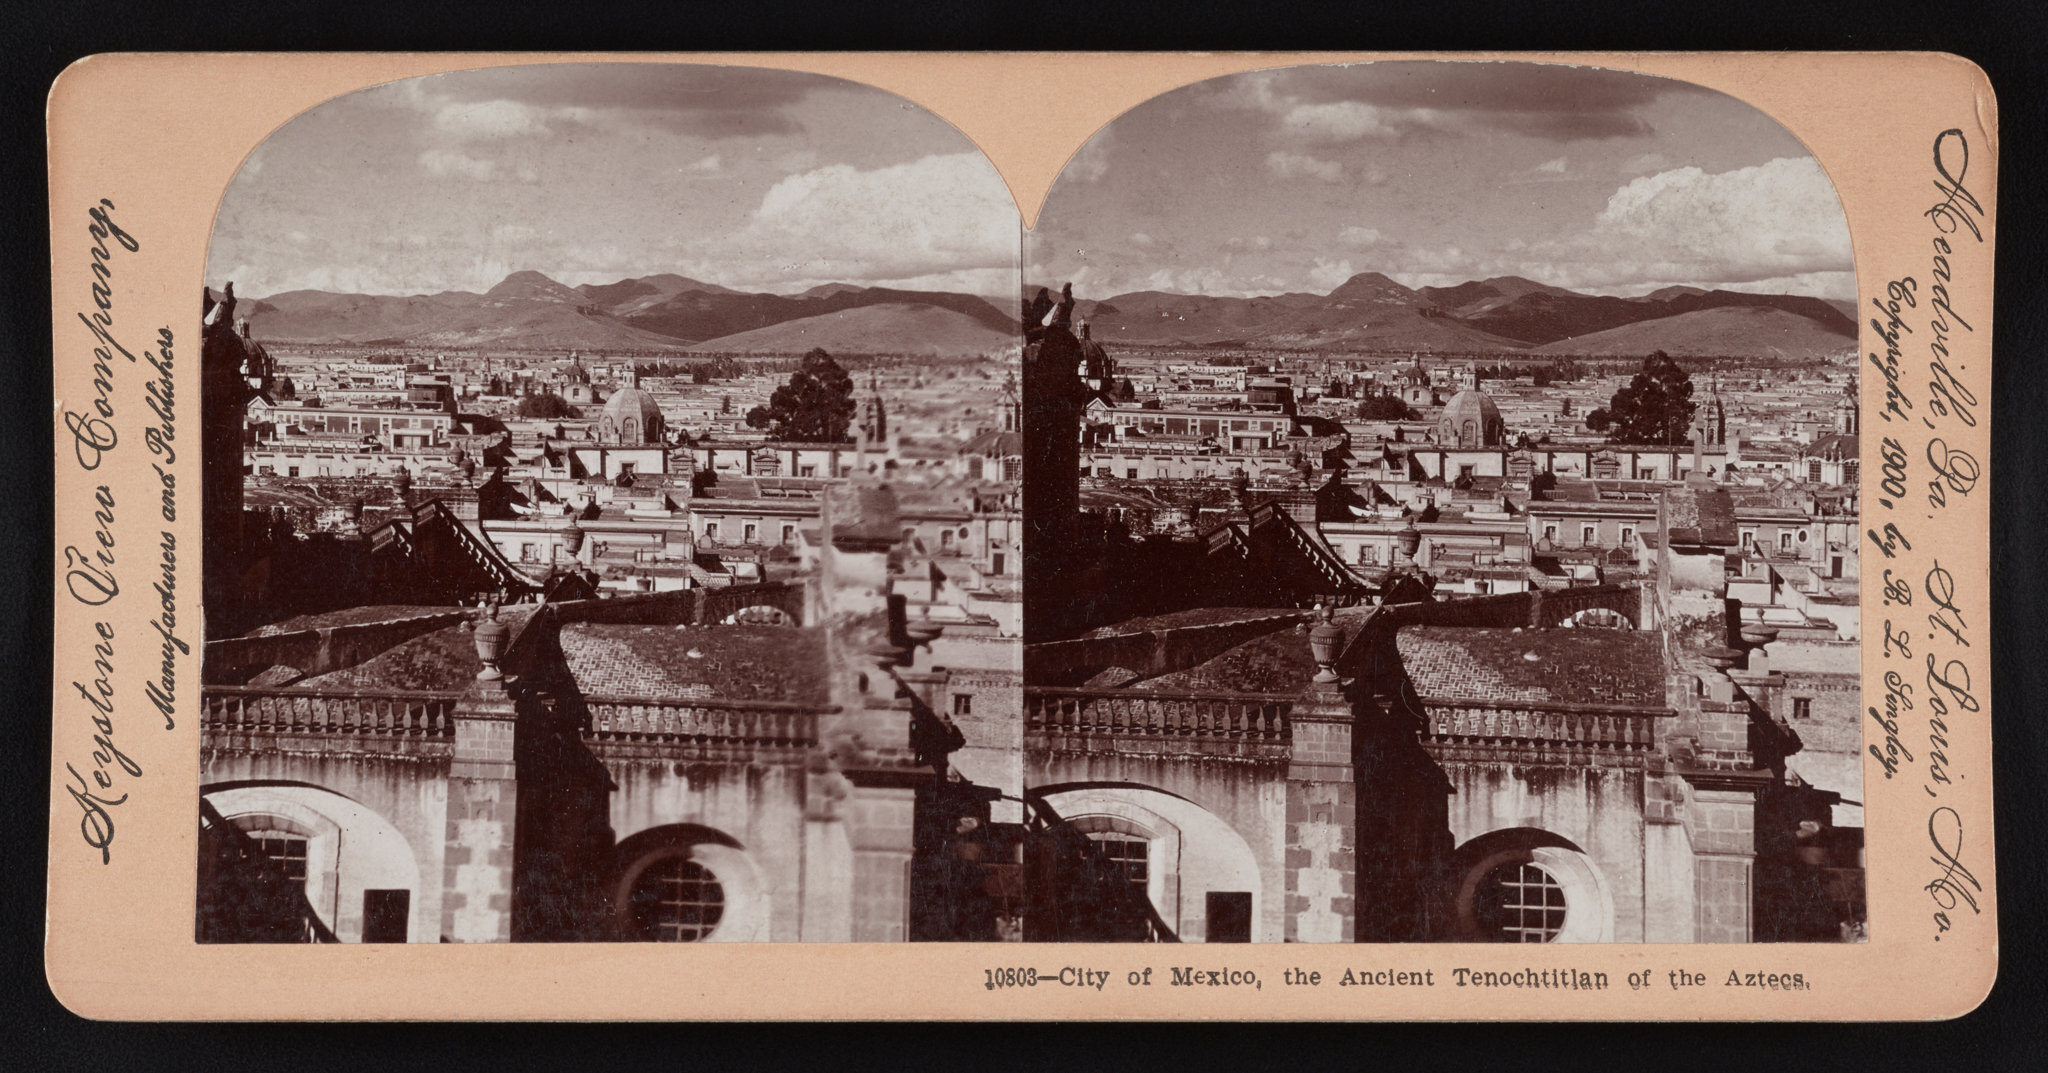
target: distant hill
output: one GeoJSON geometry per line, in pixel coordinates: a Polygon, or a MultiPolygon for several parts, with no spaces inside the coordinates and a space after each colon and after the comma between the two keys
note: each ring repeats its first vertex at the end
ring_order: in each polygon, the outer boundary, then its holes
{"type": "Polygon", "coordinates": [[[345,294],[300,290],[239,302],[236,317],[247,319],[258,338],[283,341],[462,347],[490,345],[547,349],[681,349],[693,343],[862,308],[906,307],[950,313],[949,317],[884,316],[851,321],[876,324],[871,352],[974,352],[991,348],[984,340],[991,335],[1015,342],[1016,320],[978,296],[945,292],[922,292],[832,284],[813,289],[813,297],[745,293],[671,273],[570,288],[536,270],[513,273],[484,293],[460,292],[405,296],[345,294]],[[953,320],[961,317],[982,329],[971,345],[953,320]],[[894,322],[903,333],[891,345],[882,342],[880,325],[894,322]],[[939,333],[928,340],[914,334],[923,328],[939,333]]]}
{"type": "MultiPolygon", "coordinates": [[[[1519,277],[1503,276],[1446,287],[1409,288],[1381,273],[1365,271],[1323,295],[1303,292],[1248,298],[1189,295],[1150,290],[1077,301],[1075,314],[1104,343],[1262,346],[1428,352],[1634,353],[1660,349],[1676,354],[1833,353],[1855,347],[1854,306],[1804,296],[1752,294],[1676,286],[1633,298],[1586,295],[1519,277]]],[[[824,284],[797,295],[747,293],[669,273],[568,287],[538,271],[522,269],[481,294],[457,291],[407,296],[343,294],[304,290],[242,300],[236,312],[259,338],[290,342],[340,342],[459,347],[488,345],[548,349],[804,350],[836,344],[798,339],[845,338],[837,347],[868,352],[977,353],[1017,343],[1018,315],[977,295],[824,284]]]]}
{"type": "Polygon", "coordinates": [[[1476,282],[1470,282],[1451,288],[1422,287],[1417,292],[1454,316],[1469,317],[1511,302],[1527,294],[1536,293],[1564,296],[1576,296],[1574,292],[1514,276],[1502,276],[1476,282]]]}
{"type": "Polygon", "coordinates": [[[950,310],[968,317],[995,331],[1014,337],[1018,330],[1017,320],[978,296],[946,292],[921,292],[827,284],[838,288],[816,297],[686,291],[622,318],[637,328],[679,338],[710,340],[798,319],[880,304],[919,304],[950,310]]]}
{"type": "Polygon", "coordinates": [[[1568,338],[1581,337],[1631,324],[1723,307],[1773,307],[1812,321],[1818,326],[1853,340],[1856,328],[1839,309],[1820,299],[1803,296],[1753,294],[1679,287],[1656,292],[1667,297],[1645,296],[1635,299],[1560,293],[1531,293],[1467,319],[1469,325],[1502,337],[1537,346],[1568,338]]]}
{"type": "Polygon", "coordinates": [[[584,284],[575,288],[591,301],[606,308],[615,316],[626,316],[643,310],[681,293],[693,291],[715,294],[736,294],[741,292],[670,273],[666,273],[602,285],[584,284]]]}
{"type": "Polygon", "coordinates": [[[485,298],[502,301],[519,300],[544,301],[573,305],[589,304],[585,295],[536,271],[527,270],[513,273],[486,292],[485,298]]]}
{"type": "Polygon", "coordinates": [[[978,354],[1014,345],[1019,341],[1014,330],[997,330],[964,313],[927,304],[887,303],[858,307],[792,320],[710,340],[692,347],[692,351],[796,354],[818,346],[834,353],[903,353],[942,356],[978,354]]]}
{"type": "Polygon", "coordinates": [[[1606,356],[1641,356],[1660,350],[1675,357],[1742,355],[1806,359],[1828,358],[1856,351],[1856,338],[1835,331],[1813,319],[1772,306],[1719,306],[1635,323],[1574,338],[1560,340],[1535,348],[1534,353],[1606,356]]]}
{"type": "MultiPolygon", "coordinates": [[[[1796,326],[1801,339],[1818,332],[1804,349],[1831,352],[1833,346],[1819,336],[1833,334],[1852,346],[1856,327],[1838,304],[1803,296],[1748,294],[1674,285],[1634,299],[1587,295],[1517,276],[1503,276],[1451,286],[1411,289],[1376,271],[1356,274],[1326,295],[1295,292],[1267,297],[1241,298],[1140,291],[1076,302],[1075,319],[1088,322],[1095,337],[1106,342],[1356,349],[1427,352],[1514,352],[1570,339],[1580,340],[1629,325],[1657,323],[1712,309],[1774,309],[1804,323],[1796,326]]],[[[1692,326],[1721,332],[1713,346],[1729,345],[1744,334],[1726,335],[1728,325],[1754,323],[1753,318],[1684,318],[1656,337],[1681,339],[1692,326]]],[[[1704,351],[1684,341],[1674,345],[1689,352],[1740,353],[1741,349],[1704,351]]],[[[1777,345],[1768,331],[1756,336],[1758,346],[1777,345]]],[[[1040,287],[1028,284],[1021,291],[1027,301],[1040,287]]]]}

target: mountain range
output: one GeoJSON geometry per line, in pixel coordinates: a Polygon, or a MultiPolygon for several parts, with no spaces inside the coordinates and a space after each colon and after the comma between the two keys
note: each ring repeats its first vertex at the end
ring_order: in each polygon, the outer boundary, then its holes
{"type": "Polygon", "coordinates": [[[1015,344],[1018,322],[978,295],[827,284],[796,296],[744,292],[670,273],[571,287],[536,271],[518,271],[483,293],[457,291],[407,297],[298,290],[242,301],[237,311],[258,338],[282,341],[454,347],[497,346],[545,349],[681,350],[783,352],[775,348],[970,355],[1015,344]]]}
{"type": "MultiPolygon", "coordinates": [[[[1077,302],[1077,315],[1101,342],[1429,352],[1627,356],[1661,349],[1675,356],[1746,355],[1823,359],[1855,351],[1854,307],[1812,297],[1670,287],[1633,298],[1589,295],[1509,275],[1448,287],[1409,288],[1377,272],[1365,272],[1322,295],[1300,292],[1245,298],[1139,291],[1077,302]]],[[[238,310],[259,338],[289,342],[342,342],[399,346],[789,353],[820,347],[836,352],[953,355],[988,353],[1018,342],[1017,316],[974,294],[824,284],[795,295],[748,293],[671,273],[570,287],[536,271],[518,271],[486,291],[393,296],[297,290],[244,301],[238,310]]]]}
{"type": "Polygon", "coordinates": [[[1509,275],[1447,287],[1409,288],[1375,271],[1355,275],[1326,295],[1296,292],[1267,297],[1236,298],[1139,291],[1077,302],[1076,317],[1089,323],[1094,338],[1106,342],[1461,352],[1514,352],[1603,355],[1645,354],[1658,348],[1680,356],[1736,355],[1826,357],[1855,351],[1857,330],[1848,307],[1817,298],[1672,287],[1630,298],[1588,295],[1509,275]]]}

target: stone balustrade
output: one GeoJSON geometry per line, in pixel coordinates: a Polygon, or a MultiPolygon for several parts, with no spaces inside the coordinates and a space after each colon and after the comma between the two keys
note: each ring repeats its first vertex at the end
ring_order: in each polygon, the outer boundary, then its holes
{"type": "Polygon", "coordinates": [[[801,748],[817,743],[819,717],[835,710],[829,707],[776,702],[748,701],[721,698],[652,700],[642,697],[592,695],[584,698],[589,717],[583,733],[587,741],[610,743],[686,743],[801,748]]]}
{"type": "Polygon", "coordinates": [[[202,730],[211,733],[303,734],[387,738],[453,738],[454,728],[452,713],[461,692],[370,691],[323,692],[286,688],[210,685],[203,688],[202,730]]]}
{"type": "Polygon", "coordinates": [[[1671,711],[1600,705],[1564,705],[1424,697],[1422,703],[1425,715],[1422,739],[1426,745],[1443,746],[1481,745],[1564,749],[1622,754],[1648,754],[1656,745],[1656,719],[1671,717],[1671,711]]]}
{"type": "Polygon", "coordinates": [[[1295,698],[1260,694],[1185,694],[1132,690],[1098,690],[1082,688],[1030,687],[1025,690],[1026,731],[1120,738],[1180,738],[1282,744],[1290,739],[1289,715],[1295,698]]]}

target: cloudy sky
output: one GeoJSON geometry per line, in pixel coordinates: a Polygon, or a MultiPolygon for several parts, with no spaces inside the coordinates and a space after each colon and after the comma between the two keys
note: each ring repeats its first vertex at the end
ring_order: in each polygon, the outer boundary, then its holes
{"type": "Polygon", "coordinates": [[[251,154],[223,199],[209,255],[208,280],[257,297],[303,288],[384,295],[486,290],[512,272],[532,268],[570,285],[672,272],[725,286],[788,293],[829,281],[1015,295],[1019,222],[1011,196],[992,166],[954,127],[893,94],[835,79],[770,70],[681,65],[616,64],[512,67],[437,75],[364,90],[317,106],[280,128],[251,154]]]}
{"type": "Polygon", "coordinates": [[[1142,289],[1221,295],[1327,292],[1356,272],[1380,271],[1411,287],[1513,274],[1589,293],[1634,295],[1672,284],[1855,299],[1848,227],[1830,183],[1803,145],[1770,117],[1733,98],[1684,83],[1619,72],[1538,64],[1384,62],[1284,69],[1210,80],[1152,99],[1113,122],[1084,146],[1052,189],[1026,251],[1033,283],[1071,281],[1089,298],[1142,289]]]}

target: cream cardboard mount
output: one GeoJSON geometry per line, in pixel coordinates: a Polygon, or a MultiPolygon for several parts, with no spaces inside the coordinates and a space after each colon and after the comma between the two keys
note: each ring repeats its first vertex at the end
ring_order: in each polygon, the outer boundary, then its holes
{"type": "Polygon", "coordinates": [[[1960,1016],[1997,974],[1987,625],[1990,382],[1998,121],[1982,71],[1941,54],[405,55],[94,56],[65,71],[50,94],[56,531],[49,982],[66,1006],[95,1019],[1912,1019],[1960,1016]],[[826,348],[853,372],[845,443],[821,443],[774,385],[839,373],[826,348]]]}

